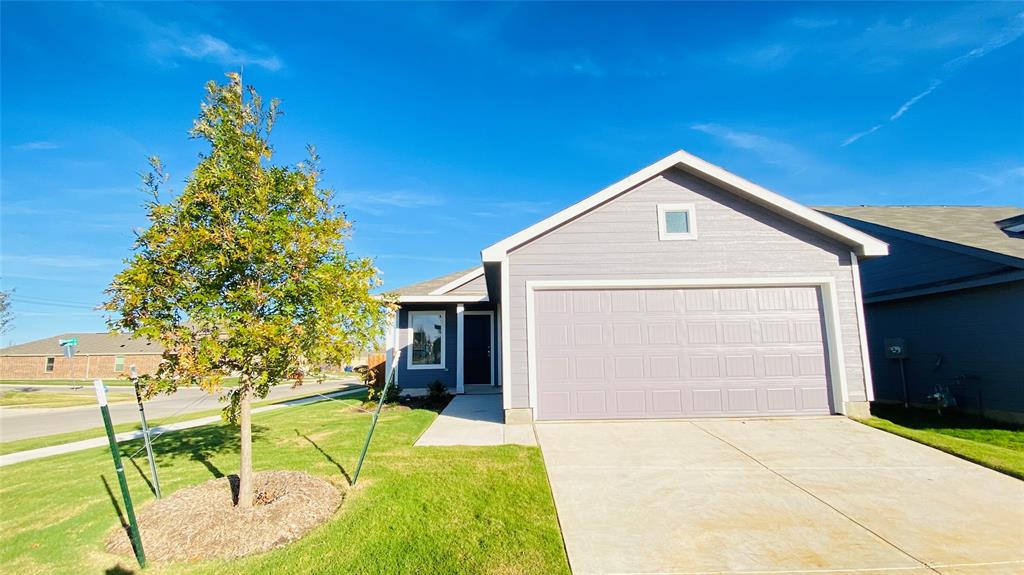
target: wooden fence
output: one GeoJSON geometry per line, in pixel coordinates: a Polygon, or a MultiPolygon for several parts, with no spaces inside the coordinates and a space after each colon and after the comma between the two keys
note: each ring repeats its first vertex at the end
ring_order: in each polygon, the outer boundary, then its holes
{"type": "Polygon", "coordinates": [[[386,369],[385,370],[386,362],[386,353],[368,353],[367,364],[370,369],[374,370],[376,380],[379,385],[383,385],[386,369]]]}

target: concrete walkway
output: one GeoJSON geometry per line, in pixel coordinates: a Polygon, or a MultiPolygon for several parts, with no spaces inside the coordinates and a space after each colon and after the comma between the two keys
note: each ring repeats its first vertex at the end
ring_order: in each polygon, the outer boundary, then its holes
{"type": "Polygon", "coordinates": [[[995,575],[1024,573],[1024,482],[902,438],[838,417],[792,419],[667,421],[536,424],[572,570],[577,575],[604,573],[771,574],[813,573],[995,575]]]}
{"type": "MultiPolygon", "coordinates": [[[[0,467],[41,458],[99,447],[105,447],[109,444],[106,436],[96,438],[30,450],[22,451],[4,455],[0,455],[0,467]]],[[[359,386],[354,388],[330,393],[281,402],[276,404],[253,408],[252,413],[256,414],[299,405],[304,405],[341,397],[365,391],[365,387],[359,386]]],[[[151,434],[156,435],[168,432],[193,428],[221,422],[220,415],[215,415],[151,428],[151,434]]],[[[142,431],[121,432],[114,436],[119,443],[142,438],[142,431]]]]}
{"type": "Polygon", "coordinates": [[[485,446],[509,444],[537,445],[532,424],[504,425],[503,420],[502,397],[499,393],[485,395],[460,395],[455,397],[417,441],[414,446],[485,446]]]}

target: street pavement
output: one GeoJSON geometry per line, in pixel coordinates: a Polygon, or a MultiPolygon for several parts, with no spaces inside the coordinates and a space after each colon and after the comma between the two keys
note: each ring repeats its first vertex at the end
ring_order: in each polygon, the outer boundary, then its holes
{"type": "MultiPolygon", "coordinates": [[[[0,441],[5,442],[84,430],[101,428],[103,424],[98,407],[92,406],[49,408],[0,407],[0,441]]],[[[223,408],[218,396],[196,388],[184,388],[171,395],[159,395],[144,403],[147,420],[151,420],[223,408]]],[[[266,400],[282,400],[315,393],[328,394],[359,383],[356,377],[327,381],[323,383],[309,382],[294,388],[288,384],[274,386],[266,400]]],[[[139,422],[138,409],[132,388],[109,386],[108,391],[110,415],[114,424],[139,422]]],[[[4,385],[4,389],[30,390],[34,393],[79,393],[91,397],[95,396],[92,386],[87,384],[80,389],[71,391],[70,387],[45,385],[35,386],[16,385],[12,386],[4,385]]]]}

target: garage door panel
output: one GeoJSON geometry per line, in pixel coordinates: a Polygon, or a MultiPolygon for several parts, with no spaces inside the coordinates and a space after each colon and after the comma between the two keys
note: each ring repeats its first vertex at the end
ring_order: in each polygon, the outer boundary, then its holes
{"type": "Polygon", "coordinates": [[[821,414],[831,412],[819,291],[812,287],[777,287],[769,288],[740,288],[536,291],[535,319],[538,419],[589,419],[768,414],[821,414]]]}

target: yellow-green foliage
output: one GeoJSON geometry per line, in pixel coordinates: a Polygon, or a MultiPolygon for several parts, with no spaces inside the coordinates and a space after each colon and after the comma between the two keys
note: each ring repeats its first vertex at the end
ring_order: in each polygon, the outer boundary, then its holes
{"type": "Polygon", "coordinates": [[[210,144],[177,197],[163,192],[170,179],[158,157],[151,158],[152,171],[143,177],[143,186],[152,196],[146,205],[150,226],[138,234],[133,255],[108,289],[111,329],[159,341],[166,351],[160,372],[142,379],[147,396],[191,383],[213,392],[219,390],[226,375],[241,374],[239,385],[229,392],[228,419],[236,418],[240,391],[264,397],[271,383],[301,377],[305,366],[344,363],[361,350],[372,348],[381,337],[390,304],[370,292],[380,284],[379,273],[370,259],[349,256],[344,246],[352,228],[330,191],[320,187],[320,169],[314,148],[309,148],[309,160],[294,166],[269,165],[273,152],[268,139],[280,110],[277,99],[267,105],[253,88],[244,89],[238,74],[229,74],[226,84],[208,83],[206,99],[189,135],[210,144]]]}

